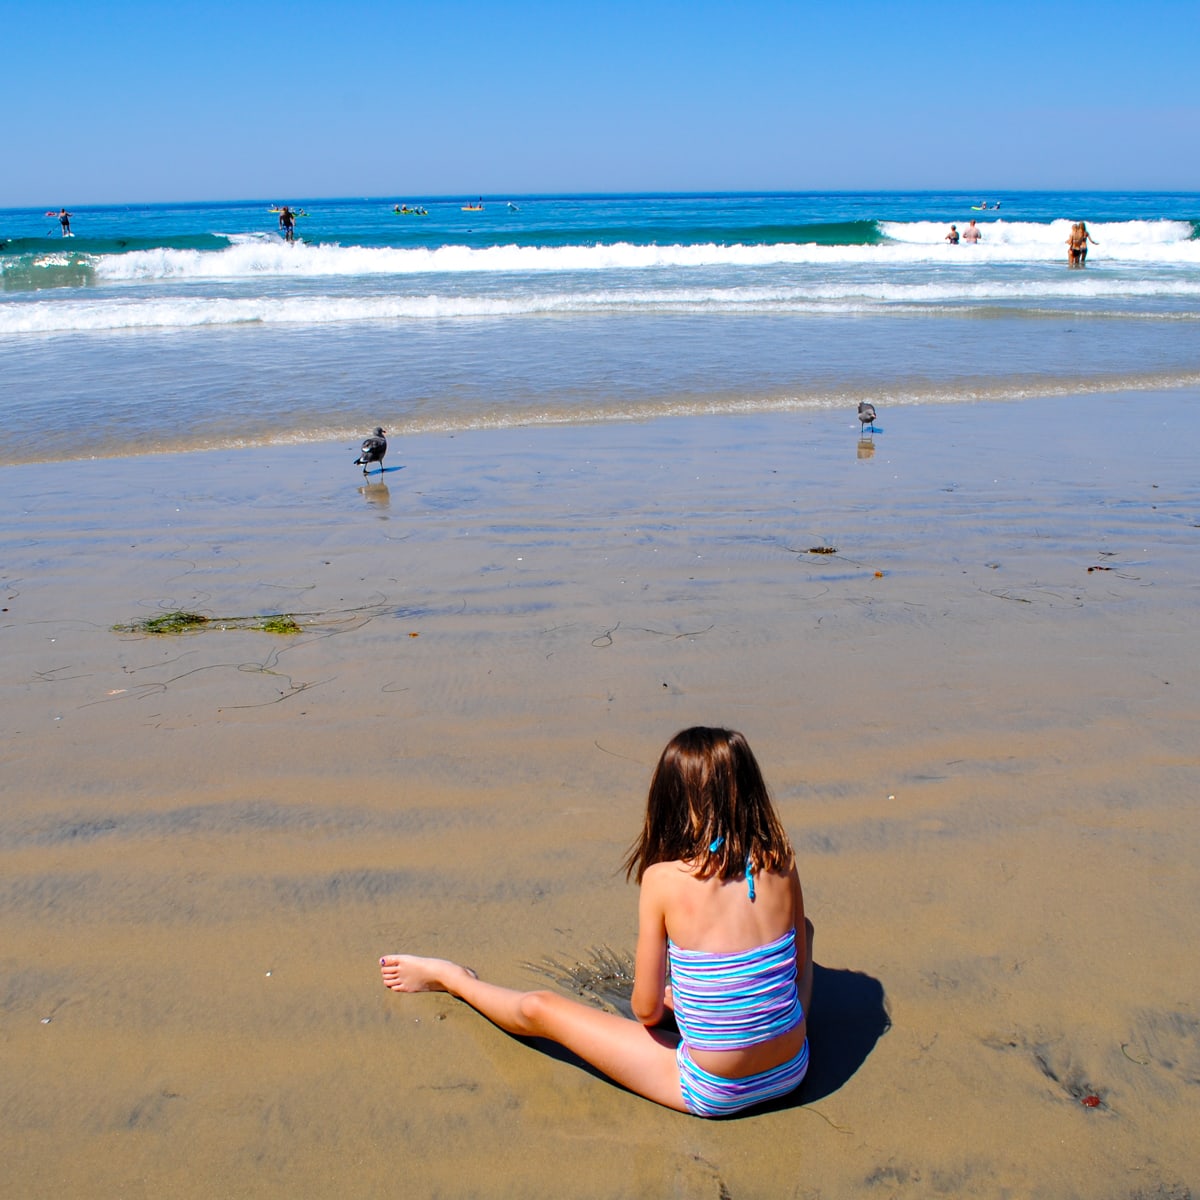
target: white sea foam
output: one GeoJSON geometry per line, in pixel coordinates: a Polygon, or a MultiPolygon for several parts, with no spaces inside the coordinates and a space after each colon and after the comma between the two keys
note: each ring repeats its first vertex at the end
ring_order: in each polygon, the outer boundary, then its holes
{"type": "MultiPolygon", "coordinates": [[[[1042,303],[1056,306],[1059,316],[1074,303],[1081,305],[1120,300],[1180,300],[1200,303],[1200,279],[1147,279],[1097,272],[1064,272],[1060,277],[1033,279],[921,279],[910,282],[882,279],[822,280],[775,286],[713,288],[603,289],[575,292],[526,291],[512,295],[447,294],[363,296],[304,295],[229,297],[189,296],[33,301],[0,307],[0,335],[246,325],[327,325],[347,323],[503,318],[563,314],[644,313],[766,314],[874,313],[909,308],[924,311],[937,307],[958,310],[1015,304],[1027,311],[1042,303]]],[[[1200,312],[1193,310],[1141,315],[1149,319],[1200,319],[1200,312]]]]}
{"type": "MultiPolygon", "coordinates": [[[[1200,262],[1200,242],[1192,237],[1192,225],[1187,222],[1166,220],[1150,221],[1131,221],[1089,224],[1087,228],[1097,243],[1105,247],[1106,257],[1131,258],[1136,260],[1174,261],[1176,252],[1181,256],[1177,261],[1200,262]]],[[[1073,221],[1064,219],[1046,223],[1010,222],[1004,219],[978,221],[983,240],[977,248],[996,246],[1028,251],[1035,258],[1041,258],[1037,251],[1052,251],[1054,257],[1062,257],[1073,221]]],[[[934,246],[944,246],[949,222],[880,222],[881,232],[889,239],[906,244],[934,246]]],[[[961,234],[970,222],[955,222],[961,234]]]]}
{"type": "MultiPolygon", "coordinates": [[[[946,224],[927,222],[881,224],[886,241],[873,245],[764,244],[636,245],[625,243],[595,245],[537,246],[499,245],[479,248],[450,244],[431,249],[297,244],[289,245],[276,238],[241,237],[220,251],[157,249],[94,257],[95,277],[104,282],[217,279],[406,276],[427,274],[592,272],[662,268],[927,264],[985,260],[1034,263],[1062,259],[1070,222],[1025,223],[996,220],[982,224],[983,240],[978,246],[950,246],[945,242],[946,224]]],[[[1200,239],[1192,238],[1190,224],[1176,221],[1131,221],[1089,226],[1098,244],[1092,257],[1125,262],[1200,265],[1200,239]]]]}

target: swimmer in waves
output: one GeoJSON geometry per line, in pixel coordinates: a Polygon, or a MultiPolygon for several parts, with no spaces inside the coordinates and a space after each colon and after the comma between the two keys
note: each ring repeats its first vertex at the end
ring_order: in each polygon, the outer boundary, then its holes
{"type": "Polygon", "coordinates": [[[1068,263],[1070,267],[1080,268],[1086,266],[1087,249],[1088,243],[1098,244],[1088,231],[1085,222],[1081,221],[1073,224],[1067,241],[1068,251],[1068,263]]]}

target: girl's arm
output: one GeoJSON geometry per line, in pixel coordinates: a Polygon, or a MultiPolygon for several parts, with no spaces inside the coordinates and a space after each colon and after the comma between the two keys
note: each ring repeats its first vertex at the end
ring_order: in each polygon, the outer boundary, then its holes
{"type": "Polygon", "coordinates": [[[806,920],[802,890],[796,865],[793,863],[790,874],[793,899],[793,915],[795,934],[797,979],[803,979],[808,963],[806,920]]]}
{"type": "Polygon", "coordinates": [[[635,974],[631,1005],[635,1018],[644,1025],[655,1026],[664,1017],[667,957],[665,917],[660,890],[654,883],[655,872],[651,869],[643,877],[639,899],[639,925],[635,961],[635,974]]]}
{"type": "Polygon", "coordinates": [[[814,965],[812,959],[812,929],[805,916],[803,897],[796,869],[793,865],[793,905],[795,925],[797,981],[797,989],[801,1005],[807,1018],[811,1011],[814,977],[814,965]]]}

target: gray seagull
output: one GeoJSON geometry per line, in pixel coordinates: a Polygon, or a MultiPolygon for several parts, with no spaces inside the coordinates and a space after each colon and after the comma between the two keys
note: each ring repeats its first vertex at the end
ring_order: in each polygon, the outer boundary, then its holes
{"type": "Polygon", "coordinates": [[[383,462],[387,449],[387,443],[384,428],[376,427],[373,434],[363,440],[360,457],[354,461],[354,465],[361,465],[363,469],[363,474],[367,476],[369,464],[379,463],[380,473],[383,473],[383,462]]]}

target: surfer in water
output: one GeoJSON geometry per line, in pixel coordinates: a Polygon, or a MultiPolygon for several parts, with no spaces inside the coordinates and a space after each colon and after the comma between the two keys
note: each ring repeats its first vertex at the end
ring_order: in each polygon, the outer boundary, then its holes
{"type": "Polygon", "coordinates": [[[72,236],[72,232],[70,228],[70,222],[71,214],[63,207],[58,214],[58,218],[61,226],[62,236],[65,237],[72,236]]]}

